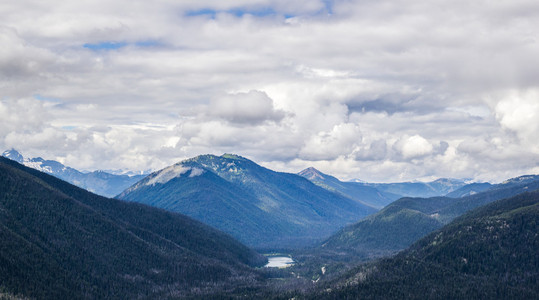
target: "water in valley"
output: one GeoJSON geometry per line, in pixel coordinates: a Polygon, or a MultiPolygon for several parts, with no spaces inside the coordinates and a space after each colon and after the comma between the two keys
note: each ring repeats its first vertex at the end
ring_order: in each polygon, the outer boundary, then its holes
{"type": "Polygon", "coordinates": [[[294,264],[294,263],[293,259],[287,256],[272,256],[268,257],[268,263],[264,266],[267,267],[272,267],[285,268],[290,266],[294,264]]]}

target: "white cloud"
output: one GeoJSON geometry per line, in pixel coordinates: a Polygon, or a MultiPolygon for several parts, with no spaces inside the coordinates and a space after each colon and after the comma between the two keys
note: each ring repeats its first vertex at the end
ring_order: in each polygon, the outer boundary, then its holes
{"type": "Polygon", "coordinates": [[[221,118],[234,123],[258,124],[267,121],[278,122],[284,118],[285,114],[283,111],[274,109],[273,101],[265,92],[252,90],[246,93],[236,93],[217,98],[211,101],[207,109],[209,116],[221,118]]]}
{"type": "Polygon", "coordinates": [[[515,132],[524,143],[533,142],[529,146],[538,145],[535,141],[539,140],[539,89],[532,89],[534,90],[518,91],[513,91],[508,93],[501,101],[497,102],[495,109],[497,118],[503,127],[515,132]]]}
{"type": "Polygon", "coordinates": [[[432,144],[420,135],[416,135],[408,137],[404,137],[400,139],[394,144],[394,148],[402,155],[404,159],[410,159],[423,157],[427,155],[431,154],[434,148],[432,144]]]}
{"type": "Polygon", "coordinates": [[[313,135],[308,139],[300,151],[299,157],[306,160],[333,160],[341,156],[347,156],[351,154],[361,142],[362,138],[360,129],[357,125],[349,123],[342,123],[344,124],[335,125],[330,132],[320,132],[313,135]]]}
{"type": "Polygon", "coordinates": [[[391,1],[162,1],[158,2],[106,1],[50,1],[45,4],[22,0],[0,3],[0,89],[0,147],[17,147],[23,152],[61,160],[75,167],[90,169],[130,168],[135,170],[164,167],[180,159],[204,153],[235,152],[282,170],[294,171],[312,164],[344,178],[359,178],[386,181],[436,177],[472,177],[492,180],[537,170],[539,164],[537,87],[539,68],[538,4],[533,0],[485,2],[453,1],[410,1],[405,5],[391,1]],[[116,49],[91,49],[83,45],[107,43],[119,43],[116,49]]]}

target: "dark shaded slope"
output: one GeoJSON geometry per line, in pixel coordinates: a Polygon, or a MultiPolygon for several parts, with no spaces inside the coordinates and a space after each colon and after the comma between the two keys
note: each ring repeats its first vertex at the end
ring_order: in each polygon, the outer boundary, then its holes
{"type": "Polygon", "coordinates": [[[118,196],[122,200],[135,201],[186,214],[231,234],[248,245],[260,248],[288,248],[301,247],[319,242],[341,227],[376,211],[374,208],[358,203],[348,198],[326,190],[297,175],[272,171],[262,167],[247,159],[233,155],[216,156],[212,155],[203,155],[179,163],[152,174],[118,196]]]}
{"type": "Polygon", "coordinates": [[[0,286],[11,293],[43,299],[168,297],[191,294],[196,289],[201,296],[256,284],[258,276],[247,266],[265,263],[265,259],[239,243],[229,236],[189,218],[142,205],[128,203],[95,195],[48,175],[0,157],[0,234],[2,242],[0,246],[0,286]]]}
{"type": "Polygon", "coordinates": [[[423,236],[441,227],[461,215],[470,210],[497,200],[513,196],[526,191],[533,191],[539,189],[539,181],[537,177],[524,176],[512,179],[503,184],[499,184],[484,192],[461,198],[438,197],[430,198],[402,198],[394,202],[379,212],[357,223],[347,227],[331,237],[321,247],[328,250],[357,252],[371,256],[383,255],[404,249],[423,236]]]}
{"type": "Polygon", "coordinates": [[[136,185],[136,192],[128,192],[118,196],[123,200],[137,202],[188,215],[204,223],[234,235],[242,241],[249,241],[256,238],[264,242],[271,242],[281,226],[279,223],[269,219],[265,212],[258,207],[252,195],[241,190],[210,171],[198,176],[190,177],[186,174],[187,178],[176,177],[166,184],[146,185],[146,181],[142,181],[141,184],[136,185]],[[267,226],[263,224],[272,224],[267,226]]]}
{"type": "Polygon", "coordinates": [[[322,291],[309,296],[318,299],[484,299],[539,299],[539,257],[536,252],[539,247],[539,192],[533,192],[494,202],[460,217],[448,225],[420,240],[409,249],[392,258],[362,266],[350,272],[340,279],[330,284],[332,292],[322,291]]]}

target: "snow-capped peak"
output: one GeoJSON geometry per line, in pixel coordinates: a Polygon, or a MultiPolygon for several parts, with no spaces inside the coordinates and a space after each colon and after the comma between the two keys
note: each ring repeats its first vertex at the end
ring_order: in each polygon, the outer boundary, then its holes
{"type": "Polygon", "coordinates": [[[12,148],[11,150],[7,150],[3,152],[2,156],[15,161],[22,164],[24,161],[24,157],[16,150],[12,148]]]}

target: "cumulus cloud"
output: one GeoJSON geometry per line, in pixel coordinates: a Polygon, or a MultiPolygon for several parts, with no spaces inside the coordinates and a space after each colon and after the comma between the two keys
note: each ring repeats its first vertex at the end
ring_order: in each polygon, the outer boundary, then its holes
{"type": "Polygon", "coordinates": [[[285,116],[284,111],[275,109],[273,101],[265,92],[252,90],[246,93],[241,93],[231,94],[212,100],[208,108],[208,114],[213,117],[217,117],[234,123],[245,124],[259,124],[266,121],[280,122],[285,116]]]}
{"type": "Polygon", "coordinates": [[[332,160],[342,155],[350,155],[361,141],[362,138],[360,129],[357,125],[349,123],[342,123],[344,124],[335,125],[330,132],[320,132],[310,137],[300,151],[300,158],[308,160],[332,160]]]}
{"type": "Polygon", "coordinates": [[[383,161],[387,156],[388,151],[387,148],[387,142],[382,139],[373,141],[367,145],[356,150],[353,154],[356,160],[363,161],[383,161]]]}
{"type": "MultiPolygon", "coordinates": [[[[539,89],[532,89],[534,90],[516,91],[509,92],[501,101],[497,102],[495,109],[497,119],[503,127],[513,131],[519,136],[522,141],[527,142],[539,140],[539,89]]],[[[534,141],[532,145],[536,145],[534,141]]]]}
{"type": "Polygon", "coordinates": [[[393,144],[393,148],[397,153],[398,156],[406,160],[422,158],[432,155],[442,154],[446,151],[449,145],[446,141],[441,141],[436,145],[421,136],[416,134],[412,136],[405,136],[400,138],[393,144]]]}
{"type": "Polygon", "coordinates": [[[22,152],[59,160],[84,169],[128,168],[137,170],[162,167],[201,153],[237,152],[273,168],[294,172],[311,164],[344,179],[356,178],[381,181],[407,180],[437,177],[467,177],[494,180],[539,170],[537,83],[539,79],[539,37],[534,29],[539,26],[538,4],[531,0],[469,3],[464,1],[410,1],[405,5],[391,1],[283,1],[279,0],[150,2],[133,4],[128,1],[52,1],[42,4],[21,0],[0,4],[0,85],[1,147],[18,147],[22,152]]]}

